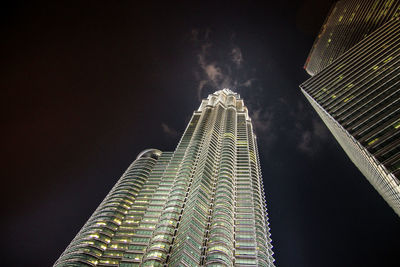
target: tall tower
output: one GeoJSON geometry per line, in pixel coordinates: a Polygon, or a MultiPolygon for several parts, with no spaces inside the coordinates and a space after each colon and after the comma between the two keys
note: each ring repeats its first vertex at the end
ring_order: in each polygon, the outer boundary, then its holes
{"type": "Polygon", "coordinates": [[[349,157],[400,217],[400,21],[398,17],[390,20],[346,52],[300,86],[304,94],[343,148],[349,157]]]}
{"type": "Polygon", "coordinates": [[[239,95],[228,89],[223,89],[208,96],[194,113],[175,151],[171,152],[163,152],[153,149],[143,151],[126,171],[57,261],[54,266],[75,266],[83,263],[92,266],[273,266],[274,262],[263,189],[256,139],[247,109],[239,95]]]}
{"type": "Polygon", "coordinates": [[[360,41],[392,18],[400,16],[400,0],[339,0],[334,4],[315,41],[304,66],[307,72],[311,75],[315,75],[360,41]]]}

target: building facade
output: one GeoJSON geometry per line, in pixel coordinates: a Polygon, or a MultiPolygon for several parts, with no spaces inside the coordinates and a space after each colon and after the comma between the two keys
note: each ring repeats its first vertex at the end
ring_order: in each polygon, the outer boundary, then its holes
{"type": "Polygon", "coordinates": [[[126,171],[57,261],[55,266],[221,266],[274,266],[274,262],[266,209],[256,138],[246,107],[239,95],[226,88],[208,96],[194,113],[175,151],[166,153],[152,148],[142,152],[126,171]]]}
{"type": "Polygon", "coordinates": [[[304,66],[307,72],[311,75],[315,75],[338,58],[352,47],[379,27],[391,19],[400,15],[400,0],[340,0],[335,3],[331,9],[315,41],[304,66]]]}
{"type": "Polygon", "coordinates": [[[394,18],[379,28],[300,86],[304,94],[343,148],[347,154],[369,181],[400,217],[400,22],[399,18],[394,18]]]}

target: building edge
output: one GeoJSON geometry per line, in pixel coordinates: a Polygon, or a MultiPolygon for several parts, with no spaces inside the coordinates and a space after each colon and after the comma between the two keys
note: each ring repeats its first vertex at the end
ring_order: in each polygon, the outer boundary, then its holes
{"type": "Polygon", "coordinates": [[[302,92],[323,121],[324,123],[329,129],[350,159],[385,200],[398,216],[400,216],[400,184],[396,178],[383,164],[379,163],[371,153],[366,149],[352,136],[332,117],[300,86],[302,92]]]}

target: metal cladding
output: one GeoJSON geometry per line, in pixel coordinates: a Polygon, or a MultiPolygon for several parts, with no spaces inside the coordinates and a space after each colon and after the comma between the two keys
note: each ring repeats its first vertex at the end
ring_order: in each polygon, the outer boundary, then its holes
{"type": "Polygon", "coordinates": [[[195,266],[274,266],[274,261],[270,236],[256,139],[248,113],[239,95],[227,89],[223,89],[209,96],[194,113],[178,145],[174,152],[162,152],[153,148],[142,152],[127,170],[54,265],[56,266],[195,266]]]}
{"type": "Polygon", "coordinates": [[[344,54],[338,59],[300,86],[302,91],[354,163],[400,217],[400,77],[400,18],[395,18],[382,26],[344,54]]]}
{"type": "Polygon", "coordinates": [[[317,37],[309,54],[304,67],[310,75],[315,75],[347,51],[352,47],[379,27],[391,19],[399,16],[400,10],[400,0],[340,0],[332,8],[317,37]]]}

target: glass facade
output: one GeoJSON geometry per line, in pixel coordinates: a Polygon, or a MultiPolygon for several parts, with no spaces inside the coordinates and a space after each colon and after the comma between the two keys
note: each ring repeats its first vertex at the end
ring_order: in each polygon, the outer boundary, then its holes
{"type": "Polygon", "coordinates": [[[194,113],[175,151],[166,153],[152,148],[140,153],[64,252],[56,262],[54,266],[229,266],[274,266],[274,262],[256,140],[247,110],[239,95],[226,88],[208,96],[194,113]]]}
{"type": "Polygon", "coordinates": [[[400,18],[394,18],[376,30],[340,57],[300,86],[302,91],[351,159],[398,215],[400,215],[400,64],[400,18]]]}
{"type": "Polygon", "coordinates": [[[400,12],[400,0],[340,0],[334,4],[315,41],[304,66],[307,72],[311,75],[315,75],[335,60],[364,38],[391,19],[399,16],[400,12]]]}

